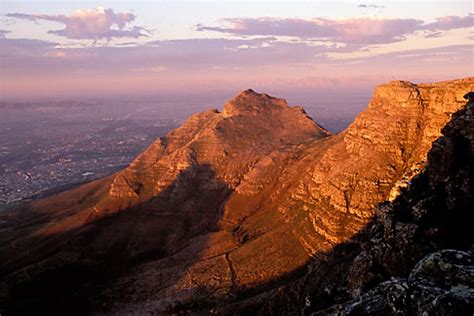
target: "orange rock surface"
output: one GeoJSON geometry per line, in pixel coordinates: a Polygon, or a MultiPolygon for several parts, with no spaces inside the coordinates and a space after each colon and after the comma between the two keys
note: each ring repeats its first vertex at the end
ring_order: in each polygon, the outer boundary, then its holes
{"type": "Polygon", "coordinates": [[[224,105],[222,112],[212,110],[191,116],[182,126],[157,140],[125,169],[109,177],[45,199],[25,204],[0,216],[0,262],[1,280],[15,302],[35,302],[26,293],[40,282],[55,280],[64,273],[71,278],[70,284],[50,283],[49,291],[59,291],[73,303],[84,302],[89,311],[126,312],[162,312],[178,310],[204,304],[212,305],[256,294],[298,274],[308,261],[354,235],[374,216],[376,204],[395,197],[411,178],[422,170],[432,143],[449,120],[451,115],[465,105],[464,94],[473,88],[474,78],[418,85],[402,81],[394,81],[377,87],[367,109],[341,134],[332,135],[306,115],[302,107],[289,107],[285,100],[246,90],[224,105]],[[78,287],[76,297],[69,292],[74,285],[78,287]]]}

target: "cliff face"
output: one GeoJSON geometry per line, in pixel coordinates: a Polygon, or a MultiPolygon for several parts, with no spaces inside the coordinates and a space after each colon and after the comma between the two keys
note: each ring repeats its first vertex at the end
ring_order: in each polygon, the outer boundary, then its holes
{"type": "Polygon", "coordinates": [[[207,310],[249,297],[250,306],[263,299],[272,302],[272,289],[306,273],[308,267],[317,267],[321,257],[341,243],[347,242],[370,222],[376,211],[376,205],[385,200],[395,200],[400,192],[425,165],[427,154],[454,112],[464,107],[463,95],[473,87],[474,78],[432,84],[419,85],[398,81],[377,87],[368,108],[343,133],[332,136],[308,117],[300,107],[288,107],[285,101],[247,90],[225,105],[222,112],[214,110],[194,115],[181,126],[153,144],[124,170],[106,179],[27,205],[1,216],[0,237],[2,284],[12,310],[20,310],[27,304],[47,300],[53,291],[65,299],[65,304],[83,304],[88,311],[129,312],[167,312],[207,310]],[[28,293],[41,287],[38,280],[49,281],[42,296],[33,297],[28,293]],[[66,285],[57,280],[65,277],[71,282],[66,285]]]}
{"type": "Polygon", "coordinates": [[[439,315],[473,314],[474,310],[473,248],[474,238],[471,225],[472,207],[474,200],[474,100],[470,100],[466,107],[454,114],[451,121],[442,129],[442,135],[432,145],[424,170],[416,176],[394,201],[380,205],[372,221],[349,240],[323,255],[309,265],[308,273],[298,281],[260,297],[258,303],[249,301],[242,305],[248,304],[263,313],[283,314],[300,313],[315,315],[365,314],[390,315],[420,315],[425,313],[439,315]]]}
{"type": "Polygon", "coordinates": [[[235,223],[237,236],[241,245],[229,254],[229,258],[235,265],[237,289],[251,288],[302,266],[311,258],[345,240],[364,227],[375,212],[375,205],[389,198],[393,188],[423,166],[431,143],[440,135],[440,130],[448,121],[452,113],[465,105],[464,95],[473,80],[464,80],[445,83],[417,86],[404,82],[394,82],[378,87],[367,111],[363,112],[347,130],[339,135],[315,141],[295,149],[288,154],[274,153],[271,164],[259,171],[259,176],[250,178],[233,193],[225,204],[223,218],[228,223],[235,223]]]}
{"type": "Polygon", "coordinates": [[[394,202],[380,206],[375,220],[366,236],[359,237],[363,251],[352,261],[350,277],[346,280],[352,295],[357,294],[357,298],[322,311],[318,314],[336,314],[341,311],[347,314],[363,313],[422,314],[472,314],[474,310],[474,257],[473,252],[474,236],[470,220],[474,198],[474,99],[468,105],[453,116],[452,120],[442,131],[442,136],[434,142],[428,157],[428,163],[424,171],[412,180],[409,186],[394,202]],[[382,282],[374,286],[368,285],[382,282]]]}

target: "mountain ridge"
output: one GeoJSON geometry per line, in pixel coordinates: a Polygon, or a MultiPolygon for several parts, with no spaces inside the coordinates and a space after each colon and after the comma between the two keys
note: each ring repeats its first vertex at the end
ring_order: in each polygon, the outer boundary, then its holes
{"type": "Polygon", "coordinates": [[[34,282],[24,276],[24,268],[32,275],[54,277],[53,268],[74,266],[94,273],[110,264],[108,258],[121,258],[123,271],[110,277],[107,289],[98,284],[98,298],[80,297],[93,311],[99,307],[112,312],[140,311],[169,312],[199,303],[211,305],[229,301],[258,289],[270,288],[297,274],[322,253],[347,240],[365,226],[374,215],[377,204],[387,199],[395,199],[412,178],[424,168],[427,153],[452,114],[465,105],[463,95],[473,87],[474,78],[420,85],[397,81],[377,87],[368,108],[343,133],[331,135],[308,117],[302,108],[289,106],[284,100],[246,90],[227,103],[221,112],[212,110],[191,116],[183,125],[155,142],[126,168],[110,177],[23,207],[1,216],[0,237],[4,262],[0,265],[4,283],[19,288],[18,303],[29,297],[22,295],[34,282]]]}
{"type": "Polygon", "coordinates": [[[282,314],[303,313],[307,315],[353,315],[366,314],[370,315],[443,314],[471,314],[474,308],[472,273],[473,256],[472,249],[474,238],[469,220],[474,196],[473,184],[474,122],[472,93],[466,94],[467,106],[456,112],[450,121],[442,130],[442,136],[435,141],[428,155],[427,164],[423,171],[414,177],[408,186],[402,189],[399,196],[392,202],[384,202],[377,207],[376,214],[368,225],[344,243],[340,244],[311,263],[305,277],[263,294],[259,297],[242,302],[221,311],[228,314],[232,310],[253,310],[262,314],[282,314]]]}

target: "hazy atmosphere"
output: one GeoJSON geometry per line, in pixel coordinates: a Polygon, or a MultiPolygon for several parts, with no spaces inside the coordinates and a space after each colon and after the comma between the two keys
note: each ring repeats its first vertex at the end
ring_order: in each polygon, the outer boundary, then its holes
{"type": "Polygon", "coordinates": [[[369,94],[376,83],[396,79],[404,79],[419,82],[439,81],[471,75],[474,67],[466,61],[472,54],[474,14],[471,1],[376,1],[368,2],[346,1],[151,1],[2,1],[0,8],[1,89],[3,98],[20,98],[59,95],[87,96],[96,95],[179,93],[218,91],[233,93],[249,87],[278,94],[298,90],[315,95],[321,92],[343,95],[350,93],[369,94]]]}

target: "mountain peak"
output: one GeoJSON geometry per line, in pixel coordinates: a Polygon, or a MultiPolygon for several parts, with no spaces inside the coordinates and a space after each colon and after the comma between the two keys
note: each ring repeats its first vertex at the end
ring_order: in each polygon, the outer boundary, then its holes
{"type": "Polygon", "coordinates": [[[253,94],[258,95],[260,94],[256,92],[252,89],[250,88],[248,89],[247,89],[241,92],[240,94],[253,94]]]}
{"type": "Polygon", "coordinates": [[[225,117],[242,114],[254,114],[271,111],[278,111],[289,107],[286,100],[273,97],[266,94],[258,93],[251,89],[247,89],[236,95],[233,99],[229,101],[224,105],[223,114],[225,117]]]}
{"type": "Polygon", "coordinates": [[[265,93],[259,93],[254,90],[249,88],[249,89],[244,90],[238,94],[233,98],[233,101],[238,100],[244,99],[249,100],[255,99],[256,100],[267,100],[271,99],[276,100],[282,100],[284,99],[279,99],[275,97],[273,97],[265,93]]]}

